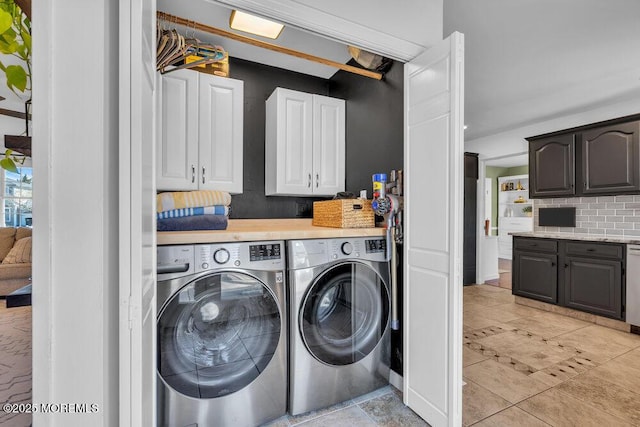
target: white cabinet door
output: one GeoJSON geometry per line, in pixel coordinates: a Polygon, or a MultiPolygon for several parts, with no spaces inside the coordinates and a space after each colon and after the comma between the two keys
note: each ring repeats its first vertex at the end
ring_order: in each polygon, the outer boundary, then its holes
{"type": "Polygon", "coordinates": [[[345,104],[344,100],[318,95],[313,95],[313,179],[312,186],[314,195],[323,195],[332,196],[345,189],[345,104]]]}
{"type": "Polygon", "coordinates": [[[195,190],[198,186],[197,180],[198,156],[198,73],[187,70],[179,70],[165,75],[157,74],[157,83],[158,91],[156,107],[158,112],[156,158],[156,182],[158,190],[195,190]]]}
{"type": "Polygon", "coordinates": [[[313,95],[281,88],[277,88],[267,101],[266,107],[265,150],[266,154],[265,175],[265,195],[312,195],[312,162],[313,132],[312,123],[313,95]]]}
{"type": "Polygon", "coordinates": [[[243,81],[231,79],[200,73],[199,78],[199,160],[198,181],[199,189],[210,189],[226,191],[233,193],[242,193],[243,187],[243,81]]]}
{"type": "Polygon", "coordinates": [[[432,426],[458,426],[462,424],[462,302],[463,168],[463,35],[454,32],[449,38],[437,44],[405,65],[405,161],[405,218],[406,224],[404,268],[404,402],[432,426]]]}

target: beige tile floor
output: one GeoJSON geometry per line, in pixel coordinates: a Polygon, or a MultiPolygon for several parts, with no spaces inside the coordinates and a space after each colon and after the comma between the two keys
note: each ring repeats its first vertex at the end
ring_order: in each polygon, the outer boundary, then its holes
{"type": "MultiPolygon", "coordinates": [[[[5,300],[0,300],[0,404],[8,403],[17,404],[31,403],[31,307],[19,307],[6,309],[5,300]]],[[[31,414],[13,414],[0,411],[0,426],[7,427],[22,427],[31,425],[31,414]]]]}
{"type": "Polygon", "coordinates": [[[510,290],[496,286],[475,285],[464,288],[463,376],[467,384],[463,389],[463,425],[485,426],[640,426],[640,336],[630,334],[558,314],[516,304],[510,290]]]}

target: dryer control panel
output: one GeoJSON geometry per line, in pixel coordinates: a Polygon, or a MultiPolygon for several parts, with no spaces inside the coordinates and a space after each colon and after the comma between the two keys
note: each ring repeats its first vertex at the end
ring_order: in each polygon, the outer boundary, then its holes
{"type": "Polygon", "coordinates": [[[329,263],[333,261],[346,260],[358,260],[380,262],[385,262],[389,260],[386,237],[360,237],[356,238],[317,239],[289,241],[289,253],[288,253],[290,268],[294,269],[312,267],[329,263]]]}
{"type": "Polygon", "coordinates": [[[250,270],[266,271],[281,270],[285,270],[284,247],[284,241],[262,241],[260,242],[226,243],[214,244],[205,244],[195,245],[195,271],[198,272],[223,268],[242,268],[250,270]]]}

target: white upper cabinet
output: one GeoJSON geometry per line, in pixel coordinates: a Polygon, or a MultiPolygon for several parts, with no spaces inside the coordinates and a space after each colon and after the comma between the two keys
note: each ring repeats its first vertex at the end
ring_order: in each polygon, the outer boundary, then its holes
{"type": "Polygon", "coordinates": [[[211,189],[227,191],[231,193],[243,193],[243,82],[189,70],[179,70],[159,76],[158,112],[157,185],[158,190],[184,190],[211,189]]]}
{"type": "Polygon", "coordinates": [[[345,189],[345,101],[338,99],[280,88],[277,88],[266,102],[265,155],[265,195],[307,195],[330,196],[345,189]]]}

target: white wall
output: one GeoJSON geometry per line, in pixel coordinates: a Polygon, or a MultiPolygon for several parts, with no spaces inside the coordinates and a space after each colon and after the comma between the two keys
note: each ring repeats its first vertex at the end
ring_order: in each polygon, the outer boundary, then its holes
{"type": "Polygon", "coordinates": [[[38,24],[33,39],[33,99],[34,131],[33,146],[34,188],[33,305],[33,402],[38,403],[98,404],[99,411],[95,413],[79,413],[33,414],[35,426],[113,426],[118,424],[118,340],[117,189],[118,106],[117,3],[109,0],[34,0],[33,5],[33,22],[38,24]]]}
{"type": "Polygon", "coordinates": [[[524,138],[592,123],[616,118],[628,115],[640,113],[640,105],[637,100],[633,100],[609,105],[575,114],[555,118],[512,130],[465,142],[465,151],[479,154],[479,159],[486,159],[519,154],[528,152],[528,143],[524,138]]]}

